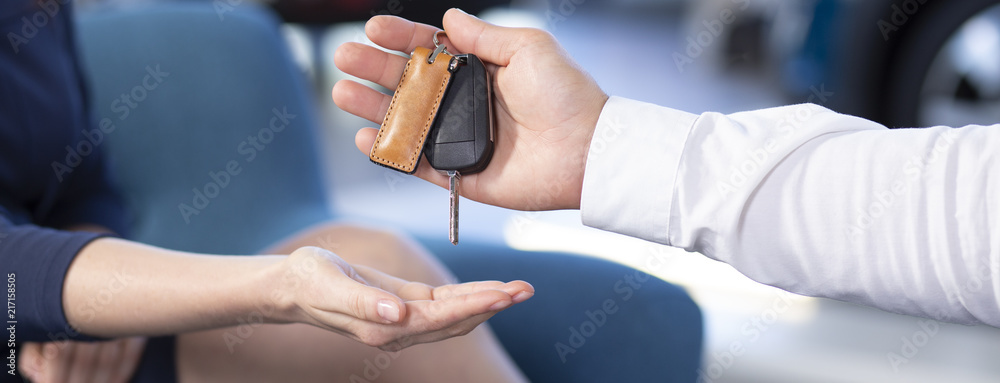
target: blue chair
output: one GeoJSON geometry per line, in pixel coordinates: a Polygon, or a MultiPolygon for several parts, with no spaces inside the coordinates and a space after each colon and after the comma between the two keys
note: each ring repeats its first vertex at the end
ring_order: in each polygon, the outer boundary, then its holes
{"type": "MultiPolygon", "coordinates": [[[[220,17],[209,2],[165,4],[100,11],[82,15],[78,23],[82,58],[90,75],[91,103],[99,120],[115,125],[104,146],[128,204],[134,213],[132,239],[179,250],[227,254],[252,254],[277,240],[313,224],[334,219],[321,178],[315,138],[318,120],[300,71],[294,66],[271,13],[247,3],[220,17]]],[[[538,289],[536,297],[493,318],[490,323],[504,346],[531,380],[539,382],[695,381],[702,348],[702,321],[699,309],[682,289],[652,277],[626,297],[619,284],[632,269],[602,260],[562,254],[523,252],[493,245],[465,243],[458,247],[442,246],[437,239],[432,248],[460,279],[525,279],[538,289]]]]}

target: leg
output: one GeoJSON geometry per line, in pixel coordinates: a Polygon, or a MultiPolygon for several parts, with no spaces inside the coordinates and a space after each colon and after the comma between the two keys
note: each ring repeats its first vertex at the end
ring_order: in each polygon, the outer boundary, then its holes
{"type": "MultiPolygon", "coordinates": [[[[397,353],[389,353],[359,343],[339,335],[306,325],[249,325],[238,328],[228,328],[181,335],[177,341],[177,366],[180,382],[209,381],[295,381],[400,382],[432,381],[437,382],[505,382],[524,381],[523,377],[489,329],[484,324],[466,336],[454,338],[441,342],[414,346],[397,353]]],[[[349,262],[373,267],[402,278],[437,285],[453,281],[454,277],[434,258],[409,240],[389,232],[355,226],[326,224],[305,231],[269,249],[266,253],[285,254],[303,246],[323,247],[333,251],[349,262]]]]}

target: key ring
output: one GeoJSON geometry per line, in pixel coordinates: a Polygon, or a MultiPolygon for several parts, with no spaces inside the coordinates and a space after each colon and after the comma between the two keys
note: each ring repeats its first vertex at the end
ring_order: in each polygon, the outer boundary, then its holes
{"type": "Polygon", "coordinates": [[[446,49],[444,45],[440,43],[438,35],[442,35],[446,36],[446,32],[443,30],[438,30],[433,36],[433,42],[435,46],[435,49],[427,59],[428,64],[433,64],[437,56],[441,53],[450,54],[446,49]]]}

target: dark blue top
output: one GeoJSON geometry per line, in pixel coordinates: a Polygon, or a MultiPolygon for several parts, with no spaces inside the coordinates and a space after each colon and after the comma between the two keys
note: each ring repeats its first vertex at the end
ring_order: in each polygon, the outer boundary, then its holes
{"type": "Polygon", "coordinates": [[[86,244],[100,235],[91,233],[58,231],[76,224],[97,224],[122,234],[125,229],[124,208],[114,191],[100,151],[104,138],[90,113],[82,71],[76,55],[71,6],[68,0],[37,1],[27,0],[4,0],[0,5],[0,31],[4,38],[0,46],[0,272],[7,283],[7,308],[14,308],[14,318],[5,310],[4,321],[16,320],[17,341],[41,341],[71,339],[85,339],[67,325],[62,305],[62,291],[65,274],[74,257],[86,244]]]}

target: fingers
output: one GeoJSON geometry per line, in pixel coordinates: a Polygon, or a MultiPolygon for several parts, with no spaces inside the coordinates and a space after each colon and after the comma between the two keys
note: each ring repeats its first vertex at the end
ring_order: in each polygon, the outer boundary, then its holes
{"type": "Polygon", "coordinates": [[[366,321],[387,324],[398,322],[406,315],[401,300],[394,295],[380,289],[358,283],[352,283],[347,291],[335,295],[341,300],[339,307],[344,313],[366,321]]]}
{"type": "Polygon", "coordinates": [[[535,294],[535,290],[532,285],[524,281],[511,281],[513,282],[508,282],[503,290],[512,296],[513,301],[515,304],[523,302],[531,298],[535,294]]]}
{"type": "MultiPolygon", "coordinates": [[[[357,321],[389,324],[397,322],[406,316],[406,308],[400,298],[384,290],[369,285],[369,281],[353,267],[341,258],[326,250],[307,246],[292,252],[283,263],[284,267],[294,270],[298,264],[316,264],[316,271],[308,274],[308,286],[303,287],[298,285],[294,286],[296,304],[307,317],[294,319],[328,327],[334,330],[343,330],[342,326],[348,323],[357,321]]],[[[382,281],[376,280],[374,284],[378,285],[382,281]]]]}
{"type": "Polygon", "coordinates": [[[339,303],[334,310],[365,321],[387,324],[395,323],[405,316],[405,308],[400,298],[378,287],[383,280],[390,282],[386,275],[379,273],[371,273],[369,269],[365,269],[369,276],[373,276],[374,282],[370,282],[351,265],[332,253],[320,254],[332,263],[334,276],[338,272],[349,278],[341,283],[342,287],[337,289],[335,296],[339,303]]]}
{"type": "MultiPolygon", "coordinates": [[[[471,294],[481,291],[490,290],[498,290],[503,291],[502,288],[504,287],[505,283],[498,281],[478,281],[476,282],[469,282],[458,284],[445,285],[435,288],[433,292],[434,298],[439,300],[448,299],[464,295],[471,294]]],[[[508,295],[513,295],[508,293],[508,295]]]]}
{"type": "Polygon", "coordinates": [[[76,350],[76,342],[53,342],[45,344],[43,351],[46,359],[46,375],[50,382],[66,382],[70,374],[70,368],[74,359],[74,355],[76,350]]]}
{"type": "Polygon", "coordinates": [[[358,149],[365,154],[367,154],[370,152],[375,140],[378,133],[378,129],[374,128],[361,128],[356,134],[355,139],[355,143],[358,149]]]}
{"type": "Polygon", "coordinates": [[[44,382],[127,382],[136,371],[146,338],[132,338],[104,342],[74,342],[26,343],[22,350],[23,356],[22,371],[31,381],[44,382]]]}
{"type": "Polygon", "coordinates": [[[146,337],[134,337],[118,341],[120,342],[117,348],[121,350],[121,358],[116,370],[114,378],[110,381],[117,382],[125,382],[131,379],[135,372],[138,366],[147,341],[146,337]]]}
{"type": "Polygon", "coordinates": [[[368,45],[350,42],[337,47],[334,57],[335,65],[341,70],[346,73],[359,78],[374,82],[388,89],[396,89],[408,59],[394,54],[388,53],[368,45]]]}
{"type": "Polygon", "coordinates": [[[21,362],[19,366],[20,373],[25,377],[33,381],[39,381],[39,375],[42,371],[44,359],[42,353],[42,344],[33,342],[27,342],[22,345],[19,357],[21,362]]]}
{"type": "Polygon", "coordinates": [[[414,324],[426,326],[423,332],[445,328],[458,322],[474,316],[504,309],[513,304],[511,296],[502,291],[496,290],[485,290],[441,300],[408,302],[413,304],[413,317],[426,322],[414,324]]]}
{"type": "MultiPolygon", "coordinates": [[[[349,80],[341,80],[336,83],[332,91],[332,97],[336,105],[343,110],[347,112],[363,118],[380,125],[383,119],[391,101],[391,96],[382,93],[353,81],[349,80]]],[[[374,136],[371,141],[374,142],[374,136]]]]}
{"type": "Polygon", "coordinates": [[[434,300],[433,291],[434,289],[430,286],[426,284],[418,282],[409,282],[399,288],[396,292],[398,296],[406,301],[427,300],[434,300]]]}
{"type": "Polygon", "coordinates": [[[400,288],[400,292],[411,288],[418,291],[413,295],[428,297],[433,299],[406,301],[406,315],[396,324],[383,324],[368,322],[357,322],[352,330],[346,333],[359,341],[390,351],[398,350],[415,344],[432,342],[466,334],[497,313],[517,303],[528,299],[535,291],[528,283],[521,281],[506,283],[487,281],[444,286],[436,288],[432,297],[429,286],[419,283],[408,283],[400,288]],[[511,294],[519,297],[514,299],[511,294]]]}
{"type": "Polygon", "coordinates": [[[512,298],[503,291],[495,290],[486,290],[470,294],[453,297],[449,299],[429,301],[416,301],[408,302],[409,317],[401,323],[404,327],[393,329],[397,334],[392,341],[380,346],[384,350],[395,351],[415,344],[432,342],[466,334],[484,321],[513,304],[512,298]]]}
{"type": "Polygon", "coordinates": [[[482,282],[469,282],[460,284],[440,286],[434,289],[434,299],[449,299],[453,297],[470,294],[486,290],[498,290],[506,293],[513,299],[514,303],[519,303],[525,301],[535,294],[533,286],[526,282],[522,281],[514,281],[506,283],[495,281],[484,281],[482,282]]]}
{"type": "Polygon", "coordinates": [[[481,324],[489,319],[501,310],[497,310],[474,316],[459,322],[439,331],[421,334],[416,334],[401,338],[395,341],[379,347],[381,350],[393,352],[401,350],[414,345],[435,342],[458,336],[465,336],[481,324]]]}
{"type": "Polygon", "coordinates": [[[439,29],[429,25],[414,22],[395,16],[375,16],[366,23],[365,30],[366,34],[371,41],[378,45],[388,49],[403,52],[407,54],[411,53],[416,47],[421,46],[431,48],[433,36],[439,29]]]}
{"type": "Polygon", "coordinates": [[[484,60],[502,66],[507,66],[511,58],[521,46],[530,40],[522,38],[530,34],[541,35],[547,34],[539,30],[523,28],[510,28],[493,25],[468,14],[456,7],[446,12],[443,19],[444,28],[451,43],[455,45],[456,49],[461,52],[472,53],[484,60]]]}
{"type": "Polygon", "coordinates": [[[116,379],[117,371],[121,362],[122,356],[122,350],[124,346],[125,339],[122,339],[103,343],[97,352],[96,367],[92,380],[96,382],[117,382],[122,380],[116,379]]]}
{"type": "Polygon", "coordinates": [[[70,346],[75,348],[72,359],[68,369],[64,369],[56,375],[64,377],[56,381],[67,381],[71,383],[86,383],[90,381],[94,373],[96,363],[101,344],[94,342],[73,342],[70,346]]]}
{"type": "Polygon", "coordinates": [[[364,278],[368,285],[375,287],[395,295],[404,300],[408,300],[431,299],[431,287],[425,284],[417,282],[411,282],[382,272],[376,269],[362,265],[356,265],[352,267],[364,278]]]}
{"type": "MultiPolygon", "coordinates": [[[[444,42],[452,52],[473,53],[485,60],[505,67],[510,58],[525,40],[521,38],[526,33],[544,35],[537,30],[500,27],[485,22],[458,9],[451,9],[444,15],[443,24],[448,34],[444,42]]],[[[394,16],[376,16],[369,20],[365,28],[366,34],[372,42],[388,49],[409,53],[417,46],[432,47],[432,38],[438,28],[424,24],[416,23],[394,16]]]]}

